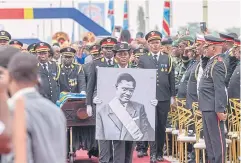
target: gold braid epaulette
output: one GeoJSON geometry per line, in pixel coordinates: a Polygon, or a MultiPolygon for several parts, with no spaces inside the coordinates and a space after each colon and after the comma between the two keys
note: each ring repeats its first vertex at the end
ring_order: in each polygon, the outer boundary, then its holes
{"type": "Polygon", "coordinates": [[[61,64],[56,64],[57,68],[57,76],[53,79],[57,81],[59,79],[61,70],[60,65],[61,64]]]}
{"type": "Polygon", "coordinates": [[[170,73],[172,70],[173,64],[172,57],[168,56],[169,58],[169,69],[168,73],[170,73]]]}
{"type": "MultiPolygon", "coordinates": [[[[219,60],[218,57],[216,57],[213,62],[212,64],[211,71],[211,77],[213,77],[213,72],[212,74],[213,70],[213,69],[215,65],[218,61],[219,60]]],[[[227,75],[227,68],[224,62],[222,60],[223,65],[224,63],[225,73],[225,79],[227,75]]]]}
{"type": "Polygon", "coordinates": [[[78,74],[83,70],[82,65],[78,65],[79,67],[78,74]]]}

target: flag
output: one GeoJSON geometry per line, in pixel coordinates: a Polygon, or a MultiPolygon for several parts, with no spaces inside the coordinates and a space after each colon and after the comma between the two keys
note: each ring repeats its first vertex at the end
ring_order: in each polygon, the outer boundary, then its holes
{"type": "Polygon", "coordinates": [[[111,26],[111,31],[115,30],[114,29],[115,24],[114,15],[114,0],[109,0],[108,16],[109,20],[110,18],[111,26]]]}
{"type": "Polygon", "coordinates": [[[123,29],[126,30],[129,28],[128,25],[128,0],[125,0],[124,5],[124,11],[123,24],[123,29]]]}
{"type": "Polygon", "coordinates": [[[170,36],[170,0],[165,0],[164,2],[164,6],[163,21],[162,25],[163,27],[163,36],[170,36]]]}

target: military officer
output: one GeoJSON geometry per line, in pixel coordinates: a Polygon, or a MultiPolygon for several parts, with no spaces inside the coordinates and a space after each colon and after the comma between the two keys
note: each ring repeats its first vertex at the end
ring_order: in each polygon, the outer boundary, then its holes
{"type": "Polygon", "coordinates": [[[192,109],[192,106],[193,102],[198,102],[197,87],[198,89],[197,84],[198,73],[200,66],[200,57],[203,53],[203,41],[199,41],[197,40],[194,46],[195,46],[196,60],[196,61],[192,67],[190,71],[190,76],[188,80],[187,86],[186,103],[186,108],[191,109],[192,109]]]}
{"type": "Polygon", "coordinates": [[[29,53],[34,54],[32,55],[36,55],[35,49],[36,43],[32,43],[34,44],[30,44],[27,49],[29,53]]]}
{"type": "Polygon", "coordinates": [[[145,48],[138,48],[133,50],[134,59],[131,64],[134,66],[137,66],[139,61],[140,56],[141,56],[148,53],[148,50],[145,48]]]}
{"type": "Polygon", "coordinates": [[[236,98],[240,99],[240,40],[238,39],[234,39],[235,43],[234,44],[234,55],[238,60],[238,62],[232,75],[229,82],[228,89],[228,94],[229,98],[236,98]]]}
{"type": "Polygon", "coordinates": [[[206,35],[205,38],[206,44],[205,55],[210,58],[205,68],[202,76],[200,81],[199,90],[199,108],[202,113],[203,125],[204,138],[206,146],[206,150],[208,155],[208,159],[210,163],[224,163],[225,161],[226,145],[226,141],[224,131],[224,122],[227,118],[226,110],[227,102],[227,96],[225,84],[225,76],[227,75],[227,71],[223,60],[221,56],[222,52],[222,48],[224,40],[218,38],[211,35],[206,35]]]}
{"type": "Polygon", "coordinates": [[[163,161],[163,150],[165,139],[165,135],[166,125],[168,113],[170,109],[170,103],[171,97],[175,100],[175,79],[174,68],[172,65],[172,58],[165,53],[161,52],[161,44],[162,34],[157,31],[150,31],[145,37],[149,45],[150,49],[149,53],[140,57],[138,67],[146,69],[157,69],[156,93],[156,97],[158,101],[156,108],[156,136],[155,134],[156,139],[155,142],[150,142],[150,156],[150,162],[163,161]]]}
{"type": "MultiPolygon", "coordinates": [[[[96,96],[97,86],[96,88],[97,82],[97,67],[115,67],[113,66],[117,63],[116,62],[114,58],[114,52],[112,51],[115,44],[117,44],[117,40],[114,38],[110,37],[106,37],[100,41],[101,50],[103,54],[103,57],[99,58],[100,59],[95,60],[91,63],[89,80],[87,84],[87,112],[90,117],[92,114],[92,98],[94,103],[98,103],[99,102],[97,97],[96,96]]],[[[99,140],[99,162],[101,163],[112,162],[113,160],[112,141],[105,140],[101,140],[100,142],[99,140]]]]}
{"type": "Polygon", "coordinates": [[[95,44],[89,47],[89,55],[93,56],[92,57],[92,61],[88,63],[86,63],[83,65],[83,69],[85,74],[86,83],[88,83],[90,74],[90,69],[93,59],[94,61],[99,59],[101,56],[100,52],[101,48],[100,45],[95,44]]]}
{"type": "Polygon", "coordinates": [[[172,50],[171,49],[173,40],[169,37],[165,37],[167,38],[163,38],[161,42],[162,46],[162,52],[169,54],[170,54],[172,50]]]}
{"type": "MultiPolygon", "coordinates": [[[[137,142],[137,144],[136,151],[138,152],[137,156],[139,157],[148,156],[147,149],[148,151],[148,143],[147,141],[143,141],[141,142],[137,142]]],[[[141,56],[148,53],[148,50],[145,48],[136,48],[138,49],[134,49],[133,52],[134,57],[134,61],[131,62],[132,66],[136,67],[138,65],[140,56],[141,56]]]]}
{"type": "Polygon", "coordinates": [[[190,60],[187,68],[180,81],[178,88],[177,97],[180,98],[186,98],[187,88],[187,83],[190,76],[191,71],[192,67],[196,62],[196,47],[194,46],[189,46],[191,47],[186,47],[183,56],[188,58],[188,60],[190,60]]]}
{"type": "Polygon", "coordinates": [[[76,51],[75,49],[70,47],[67,47],[62,49],[61,48],[60,52],[63,57],[63,62],[60,66],[60,73],[59,80],[60,92],[65,92],[80,93],[84,93],[85,95],[86,90],[86,86],[85,77],[83,69],[81,65],[75,64],[73,62],[76,51]]]}
{"type": "Polygon", "coordinates": [[[180,55],[180,51],[178,47],[178,40],[174,40],[176,41],[173,41],[172,46],[171,56],[172,56],[173,65],[175,68],[175,89],[177,93],[177,91],[179,82],[178,78],[179,74],[178,76],[181,67],[182,65],[182,61],[180,55]]]}
{"type": "Polygon", "coordinates": [[[0,46],[7,45],[11,39],[11,35],[6,31],[2,30],[0,30],[0,46]]]}
{"type": "Polygon", "coordinates": [[[22,49],[23,45],[23,43],[17,40],[11,40],[9,43],[9,45],[13,46],[19,49],[22,49]]]}
{"type": "Polygon", "coordinates": [[[55,62],[51,62],[50,63],[49,58],[51,47],[48,43],[42,42],[40,42],[36,44],[34,51],[36,51],[37,58],[39,62],[38,64],[40,77],[41,81],[41,86],[40,93],[46,97],[48,99],[54,103],[58,100],[59,96],[59,85],[58,81],[60,73],[60,68],[55,62]]]}
{"type": "Polygon", "coordinates": [[[101,49],[101,46],[97,44],[93,44],[95,45],[90,46],[88,50],[89,50],[89,54],[91,55],[93,60],[97,60],[98,58],[102,57],[100,53],[101,49]]]}
{"type": "Polygon", "coordinates": [[[225,81],[226,85],[227,88],[229,81],[236,66],[237,61],[236,57],[232,55],[232,50],[234,43],[234,38],[238,37],[237,36],[235,33],[231,33],[227,34],[219,33],[220,36],[224,41],[225,39],[225,43],[223,45],[223,51],[224,53],[222,55],[223,58],[227,68],[227,76],[225,81]]]}
{"type": "MultiPolygon", "coordinates": [[[[194,43],[194,39],[190,36],[181,36],[183,37],[179,38],[178,43],[178,47],[180,55],[181,60],[182,62],[180,66],[179,71],[176,78],[176,89],[178,89],[179,86],[178,86],[180,83],[181,78],[182,80],[183,75],[185,72],[190,63],[190,61],[188,57],[189,56],[184,56],[185,48],[190,46],[194,43]]],[[[179,90],[175,90],[177,91],[179,90]]]]}

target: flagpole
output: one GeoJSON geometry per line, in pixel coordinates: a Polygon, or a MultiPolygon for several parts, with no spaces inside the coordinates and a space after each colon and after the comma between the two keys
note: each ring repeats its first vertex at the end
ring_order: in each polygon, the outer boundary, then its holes
{"type": "Polygon", "coordinates": [[[145,20],[146,28],[146,32],[149,31],[149,0],[145,0],[145,16],[146,14],[145,20]]]}
{"type": "Polygon", "coordinates": [[[206,22],[206,25],[208,25],[208,0],[203,0],[203,22],[206,22]]]}

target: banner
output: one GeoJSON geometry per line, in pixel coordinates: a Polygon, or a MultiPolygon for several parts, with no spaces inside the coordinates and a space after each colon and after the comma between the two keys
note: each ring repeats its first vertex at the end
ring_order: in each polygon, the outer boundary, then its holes
{"type": "MultiPolygon", "coordinates": [[[[79,3],[78,5],[78,9],[84,14],[90,18],[95,22],[100,25],[100,26],[105,27],[105,12],[106,12],[105,8],[105,4],[103,3],[94,3],[90,2],[92,3],[79,3]]],[[[82,27],[79,27],[80,34],[81,33],[87,32],[87,30],[82,27]]]]}

